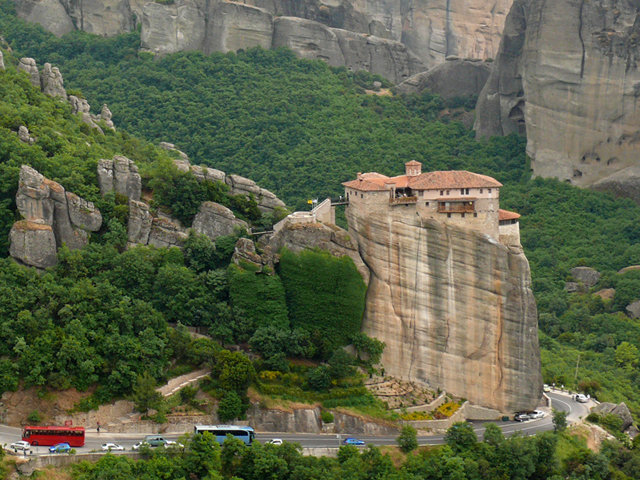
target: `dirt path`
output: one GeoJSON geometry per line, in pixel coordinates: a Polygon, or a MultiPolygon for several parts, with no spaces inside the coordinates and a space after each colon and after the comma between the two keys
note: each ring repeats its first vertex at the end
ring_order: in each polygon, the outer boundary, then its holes
{"type": "Polygon", "coordinates": [[[186,386],[197,381],[206,376],[210,373],[210,369],[203,369],[201,370],[195,371],[172,379],[165,385],[156,389],[165,397],[169,396],[177,391],[186,386]]]}

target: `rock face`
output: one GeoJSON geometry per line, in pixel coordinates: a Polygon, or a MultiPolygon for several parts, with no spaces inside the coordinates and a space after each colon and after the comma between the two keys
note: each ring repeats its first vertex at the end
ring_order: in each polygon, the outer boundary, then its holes
{"type": "Polygon", "coordinates": [[[582,283],[585,287],[589,288],[597,284],[601,276],[601,273],[592,268],[588,267],[576,267],[571,270],[571,275],[577,280],[582,283]]]}
{"type": "Polygon", "coordinates": [[[491,72],[490,64],[483,62],[457,59],[459,60],[447,61],[425,72],[414,75],[397,86],[398,91],[402,93],[419,93],[426,89],[445,98],[479,96],[491,72]]]}
{"type": "Polygon", "coordinates": [[[148,205],[140,201],[130,200],[129,205],[128,238],[129,246],[136,244],[147,245],[149,241],[149,237],[153,220],[148,205]]]}
{"type": "Polygon", "coordinates": [[[86,100],[77,97],[71,94],[68,99],[71,105],[73,114],[81,113],[83,122],[91,127],[96,129],[103,133],[102,129],[95,123],[96,117],[90,113],[90,106],[86,100]]]}
{"type": "Polygon", "coordinates": [[[626,307],[626,312],[627,311],[630,318],[640,318],[640,300],[638,301],[632,302],[631,304],[626,307]]]}
{"type": "Polygon", "coordinates": [[[62,75],[57,67],[53,67],[48,63],[46,62],[40,75],[41,88],[43,93],[53,97],[58,97],[66,101],[67,99],[67,94],[64,88],[62,75]]]}
{"type": "Polygon", "coordinates": [[[212,51],[233,51],[258,46],[265,48],[288,46],[302,58],[322,59],[333,65],[374,71],[397,83],[412,75],[442,62],[449,56],[484,59],[496,56],[506,16],[513,0],[328,0],[321,2],[314,0],[244,0],[237,2],[214,0],[176,0],[169,4],[135,0],[15,0],[18,14],[29,21],[39,23],[57,35],[62,35],[77,28],[98,35],[109,36],[132,30],[138,22],[142,24],[142,48],[161,54],[192,50],[212,51]],[[340,36],[348,38],[338,42],[340,36]]]}
{"type": "Polygon", "coordinates": [[[137,167],[133,161],[123,156],[116,155],[113,159],[103,159],[99,160],[97,169],[98,179],[98,183],[102,196],[111,191],[115,191],[115,193],[124,195],[131,200],[140,200],[141,195],[142,183],[137,167]]]}
{"type": "Polygon", "coordinates": [[[23,165],[20,172],[20,182],[16,198],[17,208],[24,220],[15,223],[10,234],[11,245],[9,254],[21,263],[39,268],[48,268],[56,264],[56,249],[66,244],[69,249],[80,249],[88,243],[88,231],[98,231],[102,224],[102,216],[93,204],[65,190],[61,185],[48,179],[30,167],[23,165]]]}
{"type": "Polygon", "coordinates": [[[198,214],[195,216],[192,227],[197,233],[206,235],[213,240],[219,236],[228,235],[233,234],[236,227],[249,229],[249,225],[245,222],[236,218],[231,210],[219,204],[212,202],[203,202],[200,207],[198,214]]]}
{"type": "Polygon", "coordinates": [[[338,226],[319,223],[298,224],[285,221],[281,229],[270,239],[269,244],[271,251],[276,252],[285,247],[296,254],[306,249],[319,249],[327,251],[336,257],[347,256],[351,257],[366,284],[369,284],[370,272],[358,251],[358,244],[348,232],[338,226]]]}
{"type": "Polygon", "coordinates": [[[0,49],[0,68],[1,70],[5,70],[4,60],[2,51],[0,49]]]}
{"type": "Polygon", "coordinates": [[[264,272],[262,273],[273,274],[274,272],[274,261],[275,257],[269,253],[261,255],[257,254],[255,244],[252,240],[245,238],[239,238],[235,246],[234,253],[232,257],[232,262],[237,265],[244,268],[248,262],[255,270],[256,273],[264,272]],[[264,269],[265,265],[268,269],[264,269]]]}
{"type": "Polygon", "coordinates": [[[592,411],[603,415],[612,414],[620,417],[623,423],[622,428],[623,431],[630,427],[632,425],[633,421],[631,414],[628,408],[624,402],[617,405],[612,403],[602,403],[594,407],[592,411]]]}
{"type": "Polygon", "coordinates": [[[233,195],[244,195],[248,196],[253,195],[258,204],[258,208],[262,211],[266,213],[272,212],[276,208],[286,208],[286,205],[271,192],[258,186],[254,181],[237,175],[227,175],[224,180],[230,188],[233,195]]]}
{"type": "Polygon", "coordinates": [[[31,136],[29,130],[24,126],[20,126],[18,130],[18,138],[24,143],[31,145],[35,143],[36,142],[36,138],[31,136]]]}
{"type": "Polygon", "coordinates": [[[479,136],[508,134],[514,131],[526,132],[528,141],[527,151],[532,160],[534,175],[559,178],[578,186],[592,186],[640,201],[640,167],[637,160],[640,150],[640,112],[637,107],[640,90],[640,72],[637,64],[640,48],[636,38],[640,33],[640,24],[637,20],[638,6],[636,1],[595,0],[588,2],[569,0],[546,2],[542,0],[516,0],[509,15],[496,65],[478,104],[477,131],[479,136]]]}
{"type": "Polygon", "coordinates": [[[387,346],[382,359],[386,372],[397,377],[427,384],[432,388],[441,388],[453,395],[467,398],[471,403],[506,412],[534,409],[540,400],[542,387],[537,329],[537,311],[531,287],[529,264],[521,249],[502,245],[485,235],[432,220],[422,220],[404,209],[368,213],[347,207],[347,219],[364,261],[371,271],[362,331],[385,342],[387,346]]]}
{"type": "Polygon", "coordinates": [[[40,77],[38,69],[35,60],[32,58],[21,58],[18,65],[18,69],[25,71],[28,75],[31,82],[33,86],[39,89],[41,88],[40,77]]]}

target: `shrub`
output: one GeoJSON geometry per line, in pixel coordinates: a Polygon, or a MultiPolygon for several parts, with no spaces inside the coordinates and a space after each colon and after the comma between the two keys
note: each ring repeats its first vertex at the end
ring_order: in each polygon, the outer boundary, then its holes
{"type": "Polygon", "coordinates": [[[322,411],[321,412],[321,419],[323,423],[333,423],[334,421],[334,416],[331,412],[324,410],[322,411]]]}
{"type": "Polygon", "coordinates": [[[34,410],[28,414],[27,420],[32,423],[40,423],[42,420],[41,413],[36,410],[34,410]]]}
{"type": "Polygon", "coordinates": [[[242,401],[239,395],[234,391],[227,391],[225,394],[219,404],[217,413],[220,421],[227,422],[239,418],[242,413],[242,401]]]}

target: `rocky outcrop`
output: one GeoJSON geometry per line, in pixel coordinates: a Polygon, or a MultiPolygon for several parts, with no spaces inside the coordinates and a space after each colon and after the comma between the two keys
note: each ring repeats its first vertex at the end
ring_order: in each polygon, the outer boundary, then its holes
{"type": "Polygon", "coordinates": [[[5,70],[4,59],[2,51],[0,49],[0,68],[1,70],[5,70]]]}
{"type": "Polygon", "coordinates": [[[20,181],[16,199],[17,208],[24,220],[15,223],[10,234],[11,245],[10,256],[24,264],[40,268],[47,268],[56,264],[56,249],[65,244],[70,249],[80,249],[88,243],[89,232],[99,230],[102,224],[102,217],[98,209],[91,203],[65,190],[61,185],[48,179],[30,167],[23,165],[20,172],[20,181]]]}
{"type": "Polygon", "coordinates": [[[230,187],[232,195],[244,195],[249,196],[253,195],[258,204],[258,207],[262,212],[267,213],[271,212],[277,208],[286,208],[284,202],[277,198],[276,195],[268,190],[261,188],[252,180],[236,175],[226,175],[225,180],[226,184],[230,187]]]}
{"type": "Polygon", "coordinates": [[[283,225],[269,241],[270,250],[276,252],[285,247],[296,254],[306,249],[320,249],[328,252],[337,257],[348,256],[353,260],[365,283],[369,283],[370,274],[369,270],[363,261],[358,250],[358,245],[353,236],[343,229],[334,225],[319,223],[296,223],[284,220],[283,225]]]}
{"type": "Polygon", "coordinates": [[[414,75],[397,86],[397,90],[401,93],[420,93],[425,89],[446,99],[457,97],[466,97],[479,96],[491,72],[490,64],[485,62],[459,59],[445,62],[425,72],[414,75]]]}
{"type": "Polygon", "coordinates": [[[566,0],[547,2],[543,0],[516,0],[509,15],[496,65],[478,104],[477,131],[479,137],[527,130],[527,149],[535,176],[555,177],[578,186],[592,186],[640,201],[640,172],[637,159],[640,152],[640,113],[637,108],[640,91],[640,73],[637,62],[640,55],[638,9],[636,2],[600,0],[585,2],[566,0]]]}
{"type": "Polygon", "coordinates": [[[626,310],[630,318],[640,318],[640,300],[633,302],[626,307],[626,310]]]}
{"type": "Polygon", "coordinates": [[[27,144],[29,145],[33,145],[36,141],[37,139],[35,137],[31,136],[29,130],[24,126],[20,126],[18,130],[18,137],[22,142],[27,144]]]}
{"type": "Polygon", "coordinates": [[[18,14],[23,18],[39,23],[59,36],[76,28],[107,37],[132,30],[138,22],[142,24],[141,48],[161,54],[192,50],[213,51],[232,51],[258,46],[265,48],[287,46],[303,58],[322,59],[333,65],[344,65],[356,69],[371,68],[397,83],[411,75],[440,63],[448,56],[485,59],[495,57],[506,16],[513,0],[357,0],[328,1],[302,0],[245,0],[238,2],[223,1],[181,0],[163,3],[139,0],[16,0],[18,14]],[[338,43],[339,31],[344,31],[351,40],[338,43]]]}
{"type": "Polygon", "coordinates": [[[70,95],[68,98],[71,105],[73,115],[74,114],[81,114],[83,122],[88,125],[92,128],[97,129],[101,133],[103,133],[102,129],[96,124],[97,118],[90,113],[90,105],[85,99],[70,95]]]}
{"type": "Polygon", "coordinates": [[[110,130],[116,131],[115,125],[114,124],[112,120],[112,113],[108,107],[107,104],[103,104],[101,111],[101,112],[98,116],[99,119],[104,121],[107,128],[112,129],[110,130]]]}
{"type": "Polygon", "coordinates": [[[129,205],[128,236],[128,242],[130,247],[136,244],[147,245],[149,242],[149,237],[153,220],[153,218],[149,211],[149,206],[143,202],[132,200],[130,200],[129,205]]]}
{"type": "Polygon", "coordinates": [[[592,268],[588,267],[576,267],[572,268],[570,272],[573,278],[582,283],[585,287],[590,288],[597,284],[601,276],[601,273],[592,268]]]}
{"type": "Polygon", "coordinates": [[[628,408],[624,402],[619,404],[605,403],[607,402],[596,405],[591,411],[603,415],[612,414],[618,416],[622,421],[622,430],[624,431],[632,425],[633,421],[631,414],[628,408]]]}
{"type": "Polygon", "coordinates": [[[30,80],[33,86],[39,89],[41,88],[40,76],[39,73],[38,68],[34,59],[24,57],[26,58],[21,58],[18,65],[18,69],[24,71],[28,74],[30,80]]]}
{"type": "Polygon", "coordinates": [[[62,75],[57,67],[52,67],[50,63],[46,62],[40,75],[40,83],[42,92],[50,96],[60,98],[66,101],[67,99],[67,94],[64,88],[62,75]]]}
{"type": "Polygon", "coordinates": [[[180,225],[166,218],[153,218],[148,240],[148,245],[152,245],[158,247],[175,247],[182,248],[185,242],[188,238],[188,235],[180,225]]]}
{"type": "Polygon", "coordinates": [[[258,273],[274,274],[274,261],[278,259],[269,251],[263,255],[259,255],[256,251],[255,243],[251,240],[246,238],[240,238],[236,243],[232,260],[233,263],[243,268],[247,268],[247,264],[251,265],[252,270],[258,273]]]}
{"type": "Polygon", "coordinates": [[[99,160],[97,169],[98,183],[102,195],[112,191],[118,194],[122,194],[131,200],[140,200],[141,195],[142,183],[140,175],[137,167],[133,161],[123,156],[116,155],[111,159],[103,159],[99,160]]]}
{"type": "Polygon", "coordinates": [[[249,225],[244,221],[236,218],[231,210],[219,204],[212,202],[203,202],[200,207],[198,214],[195,216],[192,227],[197,233],[206,235],[213,240],[220,236],[233,234],[237,228],[249,229],[249,225]]]}
{"type": "Polygon", "coordinates": [[[542,384],[537,329],[537,310],[531,287],[529,264],[521,249],[504,246],[484,234],[431,220],[422,220],[411,211],[402,208],[386,212],[358,210],[349,205],[346,212],[351,234],[358,243],[360,254],[371,272],[363,321],[363,332],[387,343],[382,359],[386,372],[397,377],[443,389],[452,395],[466,398],[472,403],[505,412],[531,410],[537,406],[541,398],[542,384]]]}

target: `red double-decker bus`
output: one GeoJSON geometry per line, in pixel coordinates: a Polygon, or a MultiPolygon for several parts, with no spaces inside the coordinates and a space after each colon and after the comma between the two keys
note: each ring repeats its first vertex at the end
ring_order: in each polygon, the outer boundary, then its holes
{"type": "Polygon", "coordinates": [[[67,427],[45,426],[28,426],[24,428],[22,435],[22,440],[26,441],[35,446],[52,446],[61,443],[67,443],[72,447],[80,447],[84,446],[85,440],[85,427],[67,427]]]}

